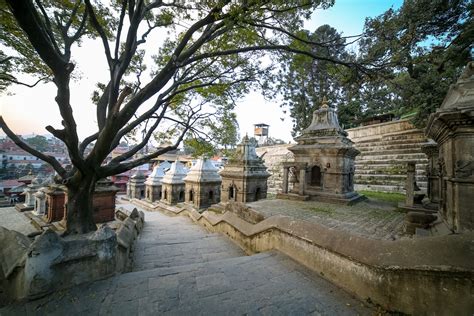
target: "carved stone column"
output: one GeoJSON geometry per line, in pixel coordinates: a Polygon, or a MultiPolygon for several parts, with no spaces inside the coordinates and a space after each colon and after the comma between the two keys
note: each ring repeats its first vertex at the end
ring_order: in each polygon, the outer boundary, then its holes
{"type": "Polygon", "coordinates": [[[284,167],[283,170],[283,178],[282,193],[288,193],[288,181],[289,171],[289,167],[284,167]]]}
{"type": "Polygon", "coordinates": [[[306,179],[306,169],[307,168],[303,167],[301,169],[300,167],[299,178],[299,195],[303,196],[305,191],[306,179]]]}
{"type": "Polygon", "coordinates": [[[430,203],[438,204],[440,199],[440,182],[439,178],[440,176],[438,164],[439,152],[438,145],[434,141],[430,141],[422,146],[422,151],[428,156],[427,175],[428,181],[427,192],[430,203]]]}

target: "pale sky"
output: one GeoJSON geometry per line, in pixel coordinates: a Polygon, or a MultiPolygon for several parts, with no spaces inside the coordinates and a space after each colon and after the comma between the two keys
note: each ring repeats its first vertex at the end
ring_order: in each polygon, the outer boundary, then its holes
{"type": "MultiPolygon", "coordinates": [[[[0,95],[0,110],[5,120],[16,134],[49,134],[44,128],[48,125],[59,128],[61,120],[58,109],[54,101],[55,93],[54,83],[40,84],[34,88],[28,88],[20,85],[10,87],[7,93],[0,95]]],[[[97,130],[97,125],[95,119],[95,108],[90,99],[95,84],[99,81],[105,82],[107,78],[107,72],[105,59],[100,41],[89,40],[85,39],[81,48],[76,50],[77,54],[73,53],[74,59],[82,76],[80,80],[71,83],[71,97],[74,114],[76,118],[80,138],[84,138],[97,130]]],[[[313,31],[321,25],[328,24],[335,28],[345,36],[361,34],[366,16],[374,17],[382,13],[390,7],[398,8],[403,0],[336,0],[336,4],[328,10],[317,10],[305,25],[308,30],[313,31]]],[[[291,136],[292,122],[288,114],[283,114],[277,98],[267,103],[259,93],[253,92],[239,102],[235,110],[238,119],[240,135],[253,135],[253,124],[262,123],[270,125],[269,132],[271,137],[280,138],[287,142],[293,140],[291,136]]],[[[28,83],[36,80],[29,78],[24,78],[28,83]]],[[[158,37],[147,42],[160,41],[158,37]]],[[[0,135],[4,135],[1,130],[0,135]]]]}

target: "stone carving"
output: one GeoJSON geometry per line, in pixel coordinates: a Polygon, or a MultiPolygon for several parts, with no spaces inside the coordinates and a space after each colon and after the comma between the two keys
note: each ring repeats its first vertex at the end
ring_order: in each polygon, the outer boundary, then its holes
{"type": "Polygon", "coordinates": [[[468,178],[473,176],[474,174],[474,161],[470,161],[458,160],[455,165],[455,177],[458,178],[468,178]]]}

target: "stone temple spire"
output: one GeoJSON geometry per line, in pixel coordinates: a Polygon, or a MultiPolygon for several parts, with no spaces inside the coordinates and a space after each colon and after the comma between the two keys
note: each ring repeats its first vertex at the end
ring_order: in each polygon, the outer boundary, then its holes
{"type": "Polygon", "coordinates": [[[314,111],[313,114],[312,123],[301,133],[303,134],[296,139],[303,138],[318,136],[347,136],[347,133],[343,130],[339,124],[337,114],[334,108],[329,106],[326,97],[324,97],[320,108],[314,111]]]}

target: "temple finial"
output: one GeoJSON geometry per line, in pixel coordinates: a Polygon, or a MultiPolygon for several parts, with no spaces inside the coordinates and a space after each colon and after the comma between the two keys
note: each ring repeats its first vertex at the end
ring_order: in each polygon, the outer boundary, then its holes
{"type": "Polygon", "coordinates": [[[328,102],[326,96],[324,96],[322,101],[321,108],[328,108],[328,102]]]}

